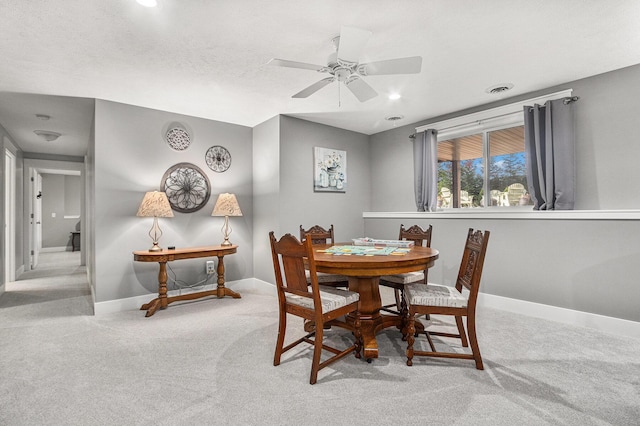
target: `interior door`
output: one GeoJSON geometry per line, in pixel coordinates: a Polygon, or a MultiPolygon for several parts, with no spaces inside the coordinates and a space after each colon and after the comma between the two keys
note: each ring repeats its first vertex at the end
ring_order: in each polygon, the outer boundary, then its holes
{"type": "Polygon", "coordinates": [[[33,206],[32,233],[33,237],[32,248],[32,256],[31,269],[35,269],[38,264],[38,256],[42,246],[42,213],[41,209],[42,205],[41,199],[42,195],[42,176],[38,171],[34,171],[33,206]]]}

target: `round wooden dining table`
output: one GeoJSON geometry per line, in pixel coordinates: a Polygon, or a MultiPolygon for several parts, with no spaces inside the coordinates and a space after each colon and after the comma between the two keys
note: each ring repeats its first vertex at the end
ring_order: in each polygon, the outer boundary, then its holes
{"type": "MultiPolygon", "coordinates": [[[[378,347],[376,335],[379,331],[392,326],[401,326],[401,317],[397,315],[389,315],[381,314],[382,302],[379,289],[379,280],[381,276],[424,270],[433,266],[435,261],[439,256],[438,250],[425,247],[412,247],[408,253],[401,255],[375,255],[371,256],[351,255],[334,255],[325,251],[333,245],[327,244],[318,244],[313,246],[317,272],[345,275],[349,279],[349,290],[358,292],[360,296],[360,308],[361,330],[363,338],[364,356],[368,360],[378,357],[378,347]]],[[[338,243],[334,246],[351,245],[348,243],[338,243]]]]}

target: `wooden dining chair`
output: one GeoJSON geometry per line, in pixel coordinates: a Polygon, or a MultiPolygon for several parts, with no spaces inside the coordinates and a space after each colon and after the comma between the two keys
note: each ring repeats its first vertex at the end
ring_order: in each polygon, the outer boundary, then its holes
{"type": "MultiPolygon", "coordinates": [[[[327,230],[317,224],[306,230],[300,224],[300,240],[304,241],[309,234],[313,244],[334,244],[334,227],[332,223],[328,230],[327,230]]],[[[334,287],[348,287],[348,277],[343,275],[322,273],[318,272],[318,280],[321,284],[334,287]]],[[[309,271],[307,271],[307,280],[309,283],[309,271]]]]}
{"type": "Polygon", "coordinates": [[[475,231],[470,228],[468,233],[455,287],[451,287],[432,283],[425,284],[421,283],[410,284],[405,287],[403,307],[404,323],[406,327],[403,331],[404,339],[408,341],[407,352],[407,365],[411,366],[414,355],[423,356],[470,359],[475,360],[476,369],[483,370],[483,365],[476,334],[476,304],[483,267],[486,250],[489,238],[489,231],[475,231]],[[458,334],[430,331],[425,328],[424,333],[428,341],[431,351],[425,351],[413,350],[416,336],[415,316],[420,314],[455,316],[458,334]],[[461,339],[462,347],[467,347],[471,344],[471,353],[437,352],[431,337],[433,335],[461,339]],[[463,322],[462,317],[466,317],[468,340],[463,322]],[[469,290],[468,298],[462,293],[463,289],[469,290]]]}
{"type": "MultiPolygon", "coordinates": [[[[402,294],[406,285],[412,283],[426,283],[428,270],[382,276],[380,280],[379,284],[386,287],[390,287],[394,289],[395,299],[396,303],[385,305],[381,309],[387,312],[400,315],[401,309],[402,294]]],[[[405,240],[414,241],[415,246],[420,246],[431,247],[432,225],[426,230],[418,225],[414,225],[407,229],[401,223],[399,236],[399,240],[405,240]]]]}
{"type": "Polygon", "coordinates": [[[362,339],[360,328],[359,299],[358,293],[332,287],[319,285],[311,240],[301,242],[290,234],[286,234],[278,242],[271,231],[269,235],[275,275],[279,307],[279,326],[274,358],[274,366],[279,366],[282,354],[304,342],[314,346],[310,379],[311,385],[317,382],[318,371],[354,351],[356,359],[361,357],[362,339]],[[311,332],[284,347],[288,313],[314,322],[315,326],[311,332]],[[354,343],[345,349],[338,349],[322,341],[326,326],[335,326],[353,330],[354,343]],[[320,363],[322,349],[334,353],[331,357],[320,363]],[[305,261],[310,272],[310,285],[307,284],[305,273],[305,261]],[[352,314],[352,322],[347,325],[346,318],[347,314],[352,314]]]}

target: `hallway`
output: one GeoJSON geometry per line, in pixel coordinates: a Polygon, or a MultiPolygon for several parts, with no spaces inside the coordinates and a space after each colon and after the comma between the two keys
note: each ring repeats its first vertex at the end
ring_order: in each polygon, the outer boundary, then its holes
{"type": "MultiPolygon", "coordinates": [[[[66,252],[48,252],[40,253],[38,266],[34,270],[23,273],[16,281],[7,283],[5,292],[0,298],[0,309],[17,307],[36,304],[40,304],[37,309],[28,309],[31,315],[36,314],[40,317],[56,317],[62,315],[93,315],[93,309],[90,290],[86,275],[86,266],[80,266],[80,252],[66,252]]],[[[21,310],[16,310],[15,314],[20,315],[21,310]]]]}

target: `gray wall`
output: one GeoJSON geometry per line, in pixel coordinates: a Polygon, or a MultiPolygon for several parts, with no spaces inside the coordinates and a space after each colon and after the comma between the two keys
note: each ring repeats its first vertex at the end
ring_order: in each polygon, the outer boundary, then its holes
{"type": "MultiPolygon", "coordinates": [[[[90,153],[95,166],[94,188],[95,192],[95,302],[101,302],[158,292],[158,264],[133,262],[132,251],[148,249],[152,245],[148,233],[154,219],[136,217],[136,212],[146,191],[158,190],[163,175],[168,168],[179,162],[193,163],[206,173],[211,183],[211,195],[207,204],[196,212],[184,214],[174,211],[175,218],[159,218],[162,234],[160,246],[192,247],[221,244],[223,237],[221,230],[223,218],[210,216],[218,194],[222,192],[234,192],[244,216],[230,218],[232,228],[231,241],[239,246],[237,254],[225,258],[226,279],[230,281],[253,277],[252,224],[253,220],[252,167],[252,130],[246,127],[105,101],[97,99],[95,119],[95,151],[90,153]],[[164,140],[163,130],[172,122],[180,122],[192,131],[192,142],[189,148],[180,152],[172,150],[164,140]],[[222,145],[228,149],[232,157],[232,164],[225,173],[216,173],[207,167],[204,154],[212,145],[222,145]]],[[[179,279],[191,283],[203,279],[206,259],[194,259],[175,262],[171,267],[179,279]]]]}
{"type": "MultiPolygon", "coordinates": [[[[636,220],[507,220],[485,219],[471,215],[467,218],[453,219],[437,214],[425,219],[365,219],[366,233],[372,237],[387,238],[395,236],[401,222],[407,225],[417,223],[434,225],[433,246],[441,250],[441,257],[429,278],[451,282],[459,265],[466,230],[471,227],[492,231],[482,288],[486,293],[626,319],[640,322],[640,286],[636,286],[634,262],[640,254],[640,222],[636,220]]],[[[577,187],[576,209],[640,209],[637,185],[640,180],[640,169],[636,166],[640,153],[640,146],[637,142],[637,118],[640,114],[640,103],[632,87],[640,87],[640,66],[634,66],[501,102],[502,104],[566,88],[574,89],[573,93],[581,98],[575,105],[577,187]]],[[[411,165],[412,153],[408,137],[417,126],[482,109],[475,109],[436,118],[371,136],[372,182],[376,190],[372,196],[372,211],[415,211],[412,167],[389,167],[388,164],[411,165]]]]}
{"type": "Polygon", "coordinates": [[[579,210],[592,209],[640,209],[640,197],[632,196],[637,190],[637,184],[640,180],[640,168],[636,165],[640,146],[637,142],[637,119],[640,115],[640,102],[635,91],[629,88],[640,87],[640,65],[623,69],[576,81],[479,107],[442,116],[371,135],[371,168],[377,172],[372,173],[372,187],[377,189],[372,195],[372,211],[416,211],[413,189],[412,145],[408,136],[415,132],[416,127],[521,100],[570,88],[580,99],[574,106],[575,115],[577,192],[575,208],[579,210]]]}
{"type": "Polygon", "coordinates": [[[273,230],[277,237],[289,232],[298,237],[300,224],[306,228],[316,224],[326,227],[334,224],[337,240],[344,241],[364,235],[362,212],[370,207],[369,136],[362,134],[281,115],[254,128],[254,168],[256,180],[256,219],[254,228],[256,245],[255,277],[273,283],[274,279],[267,234],[273,230]],[[313,189],[314,163],[314,150],[316,146],[347,151],[347,177],[348,185],[346,193],[316,193],[313,189]]]}
{"type": "Polygon", "coordinates": [[[541,220],[527,219],[519,220],[481,219],[471,217],[467,219],[448,219],[442,214],[443,218],[415,219],[365,219],[366,234],[376,238],[395,238],[401,223],[407,226],[415,223],[424,226],[433,225],[432,246],[440,251],[440,257],[428,275],[430,281],[453,285],[459,268],[465,239],[468,228],[487,230],[491,232],[481,287],[484,293],[635,321],[640,321],[640,287],[633,277],[640,251],[636,235],[640,235],[640,221],[541,220]]]}
{"type": "Polygon", "coordinates": [[[80,218],[69,218],[64,216],[80,216],[81,182],[80,176],[73,176],[58,174],[42,173],[42,248],[66,247],[70,250],[72,249],[70,232],[75,231],[80,221],[80,218]]]}
{"type": "Polygon", "coordinates": [[[255,212],[254,217],[253,253],[254,271],[256,278],[269,282],[273,281],[273,270],[268,237],[268,232],[273,231],[276,235],[280,235],[279,207],[280,197],[280,115],[269,120],[253,128],[253,174],[254,178],[253,187],[255,212]]]}

